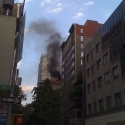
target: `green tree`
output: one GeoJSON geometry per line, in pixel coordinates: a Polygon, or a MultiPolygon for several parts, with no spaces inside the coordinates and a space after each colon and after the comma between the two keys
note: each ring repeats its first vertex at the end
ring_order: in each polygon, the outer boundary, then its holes
{"type": "MultiPolygon", "coordinates": [[[[14,97],[19,98],[21,98],[21,101],[25,101],[27,99],[27,95],[25,94],[24,93],[21,87],[17,85],[15,85],[14,88],[14,95],[13,93],[14,97]]],[[[21,105],[14,104],[12,107],[12,113],[15,114],[23,114],[24,110],[23,112],[24,107],[25,106],[21,105]]]]}
{"type": "Polygon", "coordinates": [[[61,99],[60,94],[60,90],[53,90],[51,86],[50,85],[50,80],[46,79],[46,80],[40,83],[38,83],[37,87],[34,88],[32,92],[34,93],[33,96],[33,100],[34,100],[32,104],[31,105],[33,111],[32,111],[28,121],[30,125],[37,125],[35,124],[43,125],[41,124],[46,125],[59,125],[61,115],[60,110],[60,103],[61,99]]]}

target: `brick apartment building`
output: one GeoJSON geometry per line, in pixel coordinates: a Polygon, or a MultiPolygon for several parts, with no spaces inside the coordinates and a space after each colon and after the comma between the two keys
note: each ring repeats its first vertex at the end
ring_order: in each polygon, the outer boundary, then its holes
{"type": "Polygon", "coordinates": [[[86,116],[85,125],[124,125],[125,123],[125,0],[123,0],[121,3],[112,14],[104,24],[95,34],[93,39],[89,42],[88,43],[85,48],[85,54],[84,59],[85,67],[83,72],[85,73],[86,79],[86,116]]]}
{"type": "Polygon", "coordinates": [[[69,33],[70,33],[66,41],[62,43],[61,47],[62,51],[62,89],[64,90],[62,93],[62,110],[61,108],[62,114],[62,122],[61,120],[62,125],[75,125],[77,124],[82,125],[83,121],[82,116],[82,96],[77,98],[76,97],[70,98],[69,97],[69,93],[73,85],[77,80],[77,76],[81,73],[82,65],[82,56],[84,55],[83,50],[84,46],[93,38],[95,31],[99,29],[102,25],[103,24],[99,24],[97,21],[87,20],[85,24],[83,25],[76,24],[72,24],[71,28],[69,29],[69,33]],[[80,107],[75,104],[78,100],[80,103],[80,107]]]}

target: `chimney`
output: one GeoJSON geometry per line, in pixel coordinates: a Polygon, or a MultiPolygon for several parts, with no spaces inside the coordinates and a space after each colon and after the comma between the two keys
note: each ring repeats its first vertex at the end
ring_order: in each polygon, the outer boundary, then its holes
{"type": "Polygon", "coordinates": [[[14,1],[15,0],[3,0],[4,13],[6,15],[11,15],[12,9],[13,9],[14,1]]]}

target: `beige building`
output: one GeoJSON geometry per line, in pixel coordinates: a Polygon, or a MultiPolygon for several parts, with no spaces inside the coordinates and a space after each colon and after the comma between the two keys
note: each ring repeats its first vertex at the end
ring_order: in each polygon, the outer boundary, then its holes
{"type": "Polygon", "coordinates": [[[49,55],[45,54],[41,56],[38,70],[38,83],[46,79],[46,78],[51,79],[50,73],[49,73],[48,69],[49,59],[49,55]]]}
{"type": "MultiPolygon", "coordinates": [[[[38,83],[44,81],[45,79],[49,79],[51,81],[50,84],[51,85],[53,90],[61,89],[61,81],[56,78],[53,78],[50,73],[48,69],[48,66],[50,62],[49,61],[50,55],[46,54],[45,54],[41,56],[38,70],[38,83]]],[[[57,69],[60,73],[61,71],[61,69],[59,65],[57,69]]]]}
{"type": "Polygon", "coordinates": [[[124,125],[125,123],[125,16],[124,14],[125,10],[123,9],[125,6],[125,1],[122,1],[120,5],[118,7],[114,12],[104,24],[95,34],[93,39],[86,45],[85,50],[85,63],[86,83],[86,116],[85,125],[124,125]]]}
{"type": "Polygon", "coordinates": [[[22,56],[23,40],[24,34],[25,16],[24,14],[23,16],[23,8],[24,4],[14,4],[13,0],[1,0],[0,5],[0,75],[0,85],[10,85],[13,75],[16,75],[16,69],[14,74],[14,67],[16,68],[16,64],[21,60],[22,56]]]}
{"type": "MultiPolygon", "coordinates": [[[[90,41],[93,37],[96,30],[100,28],[102,24],[98,23],[97,21],[87,20],[84,25],[74,24],[73,23],[70,29],[69,28],[69,33],[70,33],[65,43],[64,41],[61,46],[62,52],[62,89],[65,91],[62,91],[62,125],[73,125],[77,124],[81,125],[83,124],[82,113],[82,94],[80,84],[82,84],[81,80],[78,84],[77,89],[79,90],[79,94],[75,95],[76,96],[69,96],[70,91],[73,85],[76,83],[78,74],[81,74],[82,68],[82,58],[84,54],[83,51],[84,46],[86,45],[88,41],[90,41]]],[[[74,93],[72,94],[74,95],[74,93]]]]}

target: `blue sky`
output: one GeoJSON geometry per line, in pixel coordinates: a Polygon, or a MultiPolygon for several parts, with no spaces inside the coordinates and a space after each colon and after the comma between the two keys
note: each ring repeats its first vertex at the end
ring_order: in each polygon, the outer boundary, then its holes
{"type": "MultiPolygon", "coordinates": [[[[35,21],[45,19],[49,21],[54,21],[54,27],[56,27],[63,37],[65,41],[66,40],[70,26],[73,24],[71,23],[77,23],[83,25],[87,19],[91,20],[95,20],[103,24],[112,13],[122,0],[26,0],[25,8],[26,14],[25,36],[24,38],[23,57],[21,61],[19,63],[20,73],[19,75],[23,78],[22,83],[22,87],[24,91],[28,96],[28,98],[26,102],[22,102],[25,103],[23,104],[31,102],[32,98],[31,91],[33,87],[37,85],[38,66],[40,59],[41,54],[46,52],[46,47],[44,39],[42,39],[39,35],[32,33],[30,29],[29,28],[30,24],[35,21]]],[[[15,4],[17,2],[23,2],[23,0],[15,0],[15,4]]]]}

